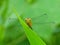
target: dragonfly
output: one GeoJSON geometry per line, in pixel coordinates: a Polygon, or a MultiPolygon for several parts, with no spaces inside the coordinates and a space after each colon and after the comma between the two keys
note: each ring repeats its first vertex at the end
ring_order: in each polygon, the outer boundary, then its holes
{"type": "Polygon", "coordinates": [[[32,30],[32,24],[36,24],[34,25],[38,24],[36,25],[45,24],[55,23],[53,22],[48,22],[48,15],[47,14],[43,14],[35,17],[27,18],[25,18],[26,25],[27,24],[32,30]]]}

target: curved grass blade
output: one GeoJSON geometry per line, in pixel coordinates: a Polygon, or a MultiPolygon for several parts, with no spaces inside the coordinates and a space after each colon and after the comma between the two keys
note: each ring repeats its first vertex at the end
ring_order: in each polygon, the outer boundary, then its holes
{"type": "Polygon", "coordinates": [[[25,30],[24,30],[28,39],[30,43],[30,45],[46,45],[44,41],[31,29],[28,27],[28,26],[22,19],[13,7],[13,10],[19,20],[21,24],[25,30]]]}

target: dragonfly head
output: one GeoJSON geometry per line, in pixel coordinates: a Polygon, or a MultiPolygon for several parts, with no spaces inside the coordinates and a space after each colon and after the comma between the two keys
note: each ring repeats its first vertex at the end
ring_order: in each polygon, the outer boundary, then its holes
{"type": "Polygon", "coordinates": [[[25,22],[28,23],[32,22],[31,21],[31,18],[25,18],[25,22]]]}

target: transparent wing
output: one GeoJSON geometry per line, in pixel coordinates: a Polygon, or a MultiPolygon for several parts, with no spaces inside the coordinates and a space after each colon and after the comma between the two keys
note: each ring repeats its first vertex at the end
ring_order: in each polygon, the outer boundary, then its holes
{"type": "Polygon", "coordinates": [[[32,20],[32,24],[36,24],[34,25],[39,24],[46,24],[55,23],[53,22],[49,22],[48,19],[48,15],[47,14],[44,14],[37,16],[33,18],[31,18],[32,20]]]}

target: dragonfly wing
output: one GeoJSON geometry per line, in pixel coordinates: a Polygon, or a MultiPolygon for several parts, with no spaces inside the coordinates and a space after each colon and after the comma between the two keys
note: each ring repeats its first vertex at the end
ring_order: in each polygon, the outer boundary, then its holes
{"type": "Polygon", "coordinates": [[[35,18],[32,18],[32,24],[47,24],[54,23],[56,22],[52,22],[50,21],[49,23],[48,16],[47,14],[43,14],[43,15],[36,16],[35,18]]]}
{"type": "Polygon", "coordinates": [[[40,16],[36,16],[35,18],[32,18],[32,22],[33,24],[35,23],[39,24],[37,23],[42,23],[47,21],[48,17],[47,15],[38,15],[40,16]]]}

